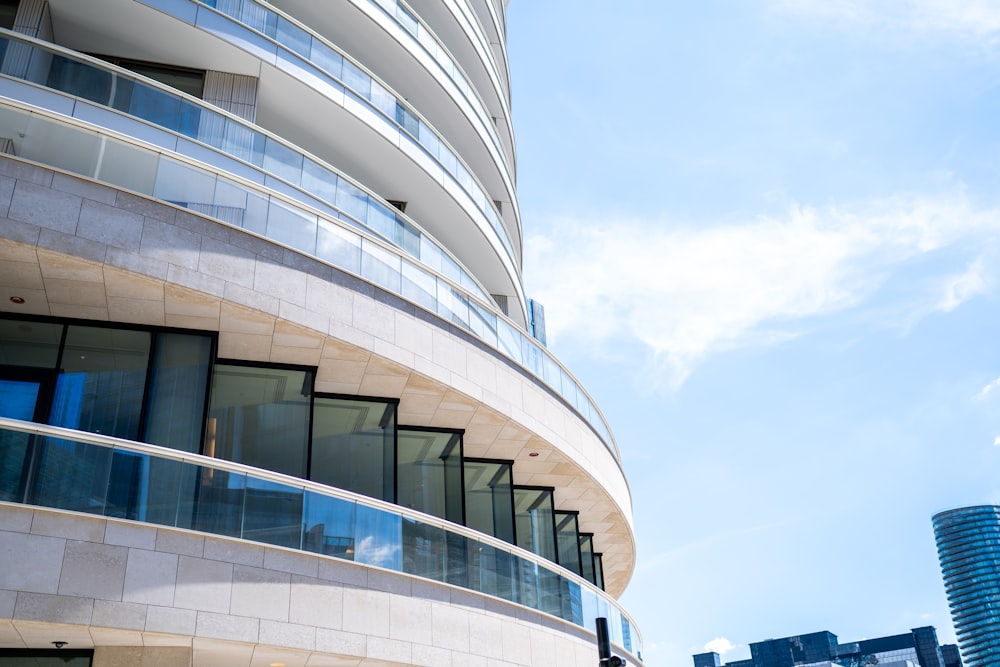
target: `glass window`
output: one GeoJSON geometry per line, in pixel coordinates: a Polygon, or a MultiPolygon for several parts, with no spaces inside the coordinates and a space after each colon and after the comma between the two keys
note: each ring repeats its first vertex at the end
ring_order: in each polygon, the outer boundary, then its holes
{"type": "Polygon", "coordinates": [[[593,558],[595,577],[595,585],[604,591],[603,563],[602,560],[602,554],[595,553],[593,558]]]}
{"type": "Polygon", "coordinates": [[[586,579],[592,583],[596,583],[594,571],[593,554],[593,534],[580,534],[580,541],[581,563],[581,575],[586,579]]]}
{"type": "Polygon", "coordinates": [[[151,342],[150,332],[81,326],[69,326],[49,421],[53,425],[98,433],[134,440],[138,439],[140,418],[144,394],[151,342]]]}
{"type": "Polygon", "coordinates": [[[50,323],[0,319],[0,365],[22,366],[44,368],[55,368],[63,329],[63,325],[50,323]]]}
{"type": "Polygon", "coordinates": [[[213,376],[211,404],[206,434],[205,454],[302,478],[306,477],[306,469],[313,373],[309,370],[271,368],[217,364],[213,376]]]}
{"type": "Polygon", "coordinates": [[[0,667],[88,667],[92,666],[93,650],[86,650],[58,649],[54,650],[23,649],[0,649],[0,667]]]}
{"type": "Polygon", "coordinates": [[[143,441],[195,453],[200,451],[209,370],[212,353],[212,338],[205,336],[165,333],[156,335],[145,428],[143,441]]]}
{"type": "Polygon", "coordinates": [[[20,0],[0,0],[0,27],[10,30],[13,29],[18,7],[20,0]]]}
{"type": "Polygon", "coordinates": [[[512,462],[469,459],[465,459],[466,526],[514,544],[514,510],[512,476],[512,462]]]}
{"type": "Polygon", "coordinates": [[[113,62],[126,69],[197,98],[201,98],[203,94],[204,79],[205,75],[204,71],[172,67],[149,63],[126,60],[118,60],[113,62]]]}
{"type": "Polygon", "coordinates": [[[394,500],[394,452],[396,421],[396,402],[317,396],[314,403],[310,478],[314,481],[391,502],[394,500]]]}
{"type": "Polygon", "coordinates": [[[581,566],[580,539],[578,527],[578,512],[562,511],[555,511],[556,532],[559,560],[559,564],[577,574],[582,574],[581,566]]]}
{"type": "Polygon", "coordinates": [[[555,532],[553,492],[552,488],[514,486],[515,514],[515,529],[517,545],[552,561],[557,563],[555,532]]]}
{"type": "Polygon", "coordinates": [[[408,429],[400,428],[397,437],[397,504],[440,517],[459,524],[464,523],[464,509],[462,475],[462,436],[460,432],[408,429]]]}

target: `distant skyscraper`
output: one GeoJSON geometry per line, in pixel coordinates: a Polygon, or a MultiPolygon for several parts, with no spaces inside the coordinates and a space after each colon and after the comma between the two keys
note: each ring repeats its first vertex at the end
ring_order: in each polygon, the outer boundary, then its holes
{"type": "MultiPolygon", "coordinates": [[[[752,659],[727,662],[725,667],[864,667],[870,665],[928,667],[963,667],[956,645],[939,646],[935,629],[930,626],[912,629],[910,633],[840,644],[836,635],[826,631],[762,641],[750,644],[752,659]]],[[[721,667],[720,657],[716,652],[693,655],[694,667],[721,667]]]]}
{"type": "Polygon", "coordinates": [[[1000,567],[1000,506],[972,506],[945,511],[933,516],[933,523],[939,558],[952,617],[964,661],[970,667],[981,667],[1000,664],[1000,567]]]}

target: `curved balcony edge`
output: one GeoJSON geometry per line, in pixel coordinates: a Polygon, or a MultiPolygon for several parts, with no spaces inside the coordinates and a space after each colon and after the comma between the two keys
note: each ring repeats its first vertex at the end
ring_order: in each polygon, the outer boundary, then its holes
{"type": "Polygon", "coordinates": [[[257,542],[337,558],[448,584],[501,599],[592,631],[594,617],[609,617],[613,641],[635,655],[641,653],[641,633],[616,600],[577,575],[524,549],[443,519],[372,498],[279,473],[188,452],[81,431],[0,417],[0,449],[9,465],[20,453],[25,469],[36,471],[22,480],[22,476],[0,475],[0,501],[130,520],[257,542]],[[37,471],[47,465],[57,465],[63,474],[56,481],[37,471]]]}

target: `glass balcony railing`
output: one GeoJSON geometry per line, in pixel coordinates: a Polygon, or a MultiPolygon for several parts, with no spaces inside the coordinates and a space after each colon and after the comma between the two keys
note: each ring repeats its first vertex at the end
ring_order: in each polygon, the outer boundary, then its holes
{"type": "MultiPolygon", "coordinates": [[[[140,0],[163,9],[176,4],[202,4],[193,24],[238,47],[259,52],[268,50],[267,46],[253,45],[253,37],[234,33],[232,26],[220,26],[216,17],[223,16],[257,36],[265,38],[281,50],[277,65],[293,68],[292,73],[332,99],[346,97],[364,105],[372,114],[356,114],[385,136],[398,136],[401,142],[409,142],[434,163],[418,160],[423,168],[440,173],[440,177],[456,185],[467,198],[472,209],[466,211],[482,219],[488,232],[498,240],[506,252],[515,271],[518,265],[510,239],[491,197],[439,134],[423,121],[410,106],[375,79],[355,62],[318,37],[271,9],[253,0],[209,0],[203,3],[198,0],[173,0],[169,4],[159,0],[140,0]]],[[[184,15],[179,10],[175,17],[184,20],[184,15]]]]}
{"type": "Polygon", "coordinates": [[[470,107],[479,123],[479,129],[489,137],[491,142],[508,165],[509,160],[505,153],[485,105],[463,71],[440,41],[419,18],[415,13],[398,0],[366,0],[369,6],[389,17],[402,28],[410,43],[409,49],[422,51],[457,91],[464,103],[470,107]]]}
{"type": "Polygon", "coordinates": [[[632,621],[610,596],[568,571],[502,541],[422,513],[311,482],[234,463],[146,444],[0,417],[0,500],[129,520],[248,540],[338,558],[457,586],[543,612],[593,631],[595,617],[608,617],[613,641],[635,655],[641,652],[641,638],[632,621]]]}
{"type": "MultiPolygon", "coordinates": [[[[402,251],[367,237],[351,219],[317,202],[310,207],[281,194],[269,180],[266,188],[232,175],[242,173],[231,165],[219,167],[227,176],[211,171],[205,163],[204,151],[194,150],[188,160],[198,160],[204,167],[181,159],[182,151],[199,146],[179,144],[159,151],[111,132],[82,127],[69,121],[7,103],[0,105],[0,139],[9,139],[17,156],[166,201],[260,235],[310,255],[390,291],[460,327],[530,372],[557,393],[589,423],[616,461],[621,461],[617,446],[602,415],[576,380],[536,341],[460,285],[452,261],[428,243],[421,245],[421,265],[410,260],[402,251]]],[[[94,117],[94,110],[67,104],[66,115],[83,112],[89,123],[112,128],[130,137],[140,133],[133,127],[121,127],[122,123],[139,123],[108,109],[105,117],[94,117]]],[[[0,94],[17,97],[23,92],[0,89],[0,94]]],[[[53,103],[33,98],[36,105],[53,103]]],[[[28,88],[22,95],[34,94],[35,88],[28,88]]]]}
{"type": "MultiPolygon", "coordinates": [[[[415,259],[454,280],[481,300],[488,300],[487,291],[439,245],[396,210],[319,160],[233,116],[222,113],[206,103],[102,61],[47,47],[12,34],[0,32],[0,54],[10,53],[0,74],[27,81],[125,113],[186,137],[202,142],[227,155],[249,163],[262,170],[257,181],[264,182],[272,174],[311,196],[303,197],[295,190],[284,187],[283,192],[325,210],[331,215],[368,229],[399,248],[415,259]]],[[[234,166],[233,171],[240,173],[246,170],[234,166]]],[[[205,161],[204,151],[196,157],[205,161]]]]}

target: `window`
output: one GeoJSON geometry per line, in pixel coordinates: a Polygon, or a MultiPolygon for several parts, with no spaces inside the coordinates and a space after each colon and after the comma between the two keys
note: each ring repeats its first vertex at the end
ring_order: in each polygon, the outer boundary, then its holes
{"type": "Polygon", "coordinates": [[[394,488],[396,417],[396,402],[387,400],[325,396],[317,396],[314,402],[310,480],[391,502],[395,499],[394,488]]]}
{"type": "Polygon", "coordinates": [[[512,477],[512,462],[474,459],[464,459],[465,479],[466,525],[478,531],[504,540],[515,544],[514,525],[514,507],[512,477]]]}
{"type": "Polygon", "coordinates": [[[558,562],[557,557],[555,535],[553,489],[545,487],[514,486],[515,514],[515,529],[517,545],[554,562],[558,562]]]}
{"type": "Polygon", "coordinates": [[[446,431],[410,428],[400,428],[397,437],[397,504],[440,517],[459,524],[464,523],[464,494],[462,478],[462,433],[457,431],[446,431]]]}
{"type": "Polygon", "coordinates": [[[306,477],[313,371],[304,369],[272,368],[221,363],[216,365],[213,377],[208,424],[206,431],[205,451],[208,455],[302,478],[306,477]]]}

